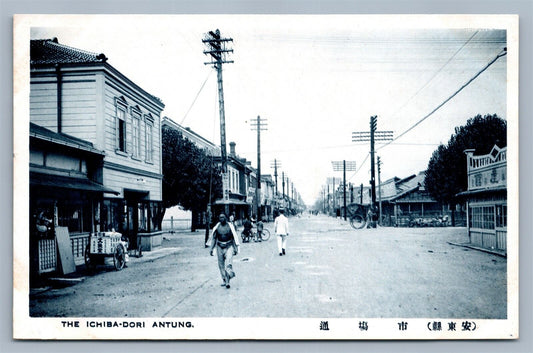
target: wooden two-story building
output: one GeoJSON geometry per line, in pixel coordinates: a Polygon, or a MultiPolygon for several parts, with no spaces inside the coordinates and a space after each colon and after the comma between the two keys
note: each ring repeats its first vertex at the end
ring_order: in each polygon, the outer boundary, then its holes
{"type": "MultiPolygon", "coordinates": [[[[108,63],[108,58],[103,54],[97,54],[63,45],[55,39],[31,40],[30,55],[30,122],[60,136],[70,136],[90,144],[93,154],[101,155],[101,160],[93,172],[93,180],[102,186],[101,200],[85,218],[91,226],[69,227],[70,236],[87,240],[91,230],[109,231],[114,230],[122,233],[130,239],[130,248],[149,250],[161,242],[160,224],[162,193],[161,136],[160,116],[164,106],[161,100],[145,91],[108,63]]],[[[80,215],[73,208],[71,214],[65,214],[67,224],[75,223],[68,220],[80,215]]],[[[56,195],[57,198],[73,196],[73,191],[67,188],[63,194],[56,195]]],[[[30,193],[30,203],[34,203],[40,194],[30,193]]]]}
{"type": "Polygon", "coordinates": [[[507,147],[501,148],[495,145],[488,155],[474,155],[475,149],[466,150],[467,162],[468,190],[457,195],[466,199],[467,207],[467,228],[471,245],[506,254],[507,248],[507,147]]]}

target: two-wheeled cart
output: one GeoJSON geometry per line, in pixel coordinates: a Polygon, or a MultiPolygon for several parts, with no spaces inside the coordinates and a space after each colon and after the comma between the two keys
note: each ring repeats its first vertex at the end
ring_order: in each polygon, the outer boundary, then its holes
{"type": "Polygon", "coordinates": [[[128,260],[128,243],[122,239],[122,234],[117,232],[97,232],[91,234],[89,238],[89,242],[86,247],[85,252],[85,264],[88,270],[93,270],[98,265],[105,265],[106,258],[113,257],[113,264],[116,270],[119,271],[123,268],[128,260]]]}
{"type": "Polygon", "coordinates": [[[367,220],[368,206],[363,205],[361,204],[353,203],[347,206],[347,213],[349,218],[350,224],[354,229],[360,229],[364,228],[367,224],[367,220]]]}

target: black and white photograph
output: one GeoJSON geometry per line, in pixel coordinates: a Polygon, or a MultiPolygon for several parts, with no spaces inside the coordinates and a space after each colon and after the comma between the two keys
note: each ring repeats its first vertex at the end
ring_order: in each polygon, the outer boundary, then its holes
{"type": "Polygon", "coordinates": [[[14,210],[13,337],[17,339],[290,340],[413,340],[518,339],[519,168],[518,81],[518,15],[23,15],[14,15],[14,210]]]}

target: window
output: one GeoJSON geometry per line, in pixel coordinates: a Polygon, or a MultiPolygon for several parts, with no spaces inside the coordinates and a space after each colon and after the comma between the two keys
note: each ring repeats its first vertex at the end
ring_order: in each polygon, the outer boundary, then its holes
{"type": "Polygon", "coordinates": [[[496,205],[496,227],[501,228],[505,228],[507,225],[507,205],[496,205]]]}
{"type": "Polygon", "coordinates": [[[141,137],[140,130],[140,114],[137,110],[132,110],[132,137],[133,157],[140,158],[140,135],[141,137]]]}
{"type": "Polygon", "coordinates": [[[116,142],[117,146],[116,147],[118,151],[122,152],[126,152],[126,107],[118,102],[117,101],[116,112],[116,142]]]}
{"type": "Polygon", "coordinates": [[[58,205],[58,225],[68,227],[69,233],[73,234],[92,231],[92,217],[90,204],[86,203],[80,203],[76,201],[64,201],[58,205]]]}
{"type": "Polygon", "coordinates": [[[470,210],[469,225],[471,228],[488,229],[495,229],[495,216],[494,212],[495,208],[494,206],[484,206],[482,207],[471,207],[470,210]]]}
{"type": "Polygon", "coordinates": [[[146,144],[145,148],[146,158],[146,162],[153,162],[153,122],[152,122],[147,119],[146,121],[146,125],[145,134],[146,134],[145,139],[145,144],[146,144]]]}

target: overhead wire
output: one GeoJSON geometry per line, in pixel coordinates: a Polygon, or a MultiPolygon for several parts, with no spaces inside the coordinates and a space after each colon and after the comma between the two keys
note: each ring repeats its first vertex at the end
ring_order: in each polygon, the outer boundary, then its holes
{"type": "Polygon", "coordinates": [[[199,96],[205,86],[213,71],[214,70],[209,70],[209,72],[206,78],[202,84],[194,99],[181,121],[180,124],[181,125],[183,124],[189,113],[193,107],[199,96]]]}
{"type": "MultiPolygon", "coordinates": [[[[485,71],[499,59],[508,53],[505,47],[500,53],[479,71],[457,90],[429,113],[399,135],[391,140],[376,148],[376,152],[387,146],[391,144],[412,130],[421,123],[432,115],[443,106],[452,99],[485,71]]],[[[356,172],[347,180],[351,180],[361,169],[361,168],[368,159],[370,155],[367,155],[356,172]]],[[[472,36],[468,41],[469,41],[474,37],[472,36]]],[[[456,52],[454,56],[458,53],[456,52]]],[[[451,61],[449,60],[447,63],[451,61]]]]}
{"type": "Polygon", "coordinates": [[[432,115],[443,106],[452,99],[465,88],[471,83],[485,71],[499,59],[507,54],[506,48],[505,48],[493,59],[483,68],[479,71],[471,78],[450,96],[430,112],[402,133],[383,145],[375,150],[379,150],[389,145],[393,142],[397,140],[412,130],[421,123],[432,115]]]}
{"type": "Polygon", "coordinates": [[[410,98],[406,100],[407,101],[390,116],[393,117],[397,115],[399,111],[400,111],[413,99],[433,81],[438,74],[449,64],[466,45],[476,36],[479,31],[478,29],[467,41],[463,43],[461,47],[438,69],[425,84],[421,86],[421,88],[416,91],[410,98]]]}

